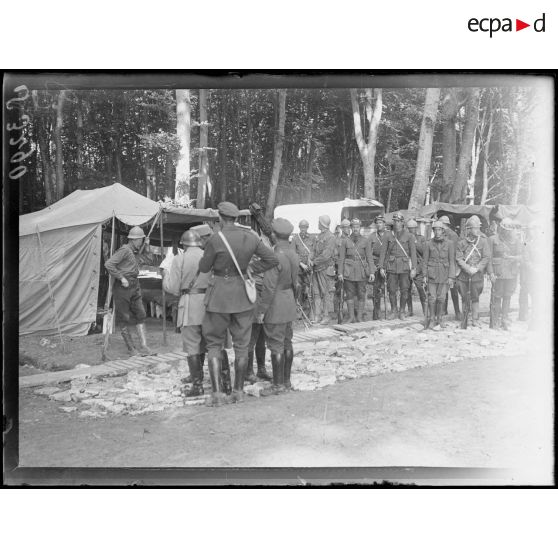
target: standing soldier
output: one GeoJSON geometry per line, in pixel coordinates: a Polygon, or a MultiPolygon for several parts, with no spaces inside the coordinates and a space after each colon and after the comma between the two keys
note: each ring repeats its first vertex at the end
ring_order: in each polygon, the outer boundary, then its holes
{"type": "Polygon", "coordinates": [[[313,306],[311,268],[308,262],[314,246],[315,236],[308,234],[309,222],[303,219],[299,224],[299,233],[293,236],[293,245],[300,262],[299,267],[299,302],[304,311],[309,311],[310,320],[313,318],[313,306]]]}
{"type": "Polygon", "coordinates": [[[105,263],[105,268],[115,280],[113,295],[117,319],[121,325],[121,333],[130,354],[137,354],[128,326],[135,322],[137,332],[140,342],[140,353],[143,357],[153,353],[147,345],[145,324],[146,314],[144,306],[138,277],[139,271],[140,248],[144,242],[145,234],[141,227],[135,225],[128,233],[128,243],[121,247],[105,263]]]}
{"type": "Polygon", "coordinates": [[[490,246],[491,258],[488,264],[488,271],[493,286],[491,312],[491,322],[493,328],[499,328],[501,318],[501,327],[506,331],[509,327],[508,314],[510,305],[510,301],[516,287],[521,259],[521,246],[515,235],[513,221],[509,218],[503,218],[499,226],[498,232],[490,238],[490,246]]]}
{"type": "MultiPolygon", "coordinates": [[[[424,315],[426,315],[426,294],[424,289],[423,258],[425,247],[427,242],[425,236],[418,234],[418,222],[411,218],[407,223],[407,229],[411,234],[415,241],[415,245],[417,257],[417,274],[411,283],[408,296],[408,301],[409,315],[413,317],[412,294],[412,284],[415,284],[424,315]]],[[[455,253],[455,245],[454,247],[454,255],[455,253]]]]}
{"type": "Polygon", "coordinates": [[[291,388],[290,378],[293,356],[292,338],[293,334],[292,323],[297,317],[296,303],[294,294],[297,289],[299,261],[298,257],[289,242],[289,238],[294,226],[286,219],[278,218],[272,222],[272,241],[274,245],[274,252],[280,264],[264,273],[262,294],[257,310],[258,322],[263,323],[266,339],[271,355],[273,381],[272,386],[261,391],[259,395],[264,396],[278,394],[291,388]]]}
{"type": "Polygon", "coordinates": [[[490,249],[488,240],[480,231],[480,219],[474,215],[466,221],[466,237],[460,239],[457,245],[456,260],[458,265],[457,284],[462,300],[462,317],[461,328],[466,329],[468,314],[470,308],[473,327],[478,325],[479,311],[479,297],[483,290],[484,272],[488,265],[490,258],[490,249]]]}
{"type": "Polygon", "coordinates": [[[329,319],[328,315],[331,297],[330,292],[332,280],[331,269],[333,269],[335,246],[335,237],[331,232],[329,228],[331,222],[330,217],[326,215],[319,216],[319,228],[320,232],[316,237],[311,258],[308,260],[313,269],[313,289],[315,308],[315,321],[323,325],[329,324],[329,319]]]}
{"type": "MultiPolygon", "coordinates": [[[[457,246],[459,239],[459,237],[455,231],[451,228],[450,224],[450,220],[448,216],[444,215],[438,220],[444,225],[446,237],[453,242],[455,251],[457,254],[457,246]]],[[[457,285],[454,284],[453,288],[449,289],[451,296],[455,314],[455,318],[458,322],[461,318],[459,306],[459,297],[457,285]]],[[[447,315],[448,298],[448,294],[446,294],[443,311],[444,315],[447,315]]]]}
{"type": "Polygon", "coordinates": [[[376,231],[371,235],[370,240],[374,265],[376,269],[375,276],[375,280],[373,284],[373,320],[378,320],[380,316],[381,299],[385,288],[385,279],[380,272],[379,265],[379,261],[383,244],[386,243],[391,233],[386,230],[385,222],[385,218],[382,214],[375,217],[376,231]]]}
{"type": "Polygon", "coordinates": [[[338,278],[343,283],[349,316],[349,323],[360,322],[363,318],[366,296],[366,285],[367,281],[373,282],[376,269],[374,265],[370,244],[367,239],[360,234],[361,223],[359,219],[353,219],[350,223],[352,230],[352,235],[343,238],[339,249],[338,272],[338,278]]]}
{"type": "MultiPolygon", "coordinates": [[[[339,258],[340,248],[345,239],[349,237],[351,233],[350,226],[350,221],[347,219],[343,219],[336,230],[335,237],[335,249],[333,258],[334,266],[334,272],[333,277],[334,284],[333,307],[335,315],[339,314],[339,306],[341,303],[341,296],[343,287],[343,283],[339,278],[339,258]]],[[[343,308],[341,308],[341,315],[343,312],[343,308]]]]}
{"type": "Polygon", "coordinates": [[[231,332],[235,356],[235,375],[232,402],[243,402],[243,384],[248,362],[248,347],[250,340],[252,321],[255,305],[247,296],[245,281],[246,272],[252,256],[256,254],[260,259],[254,266],[255,273],[262,272],[277,265],[278,261],[272,250],[264,246],[260,238],[251,231],[235,226],[234,222],[239,214],[238,208],[230,202],[221,202],[218,207],[222,234],[213,234],[207,242],[203,256],[199,263],[200,273],[214,272],[205,297],[206,311],[202,325],[202,331],[207,343],[208,353],[208,364],[213,392],[211,402],[215,406],[224,402],[224,396],[220,390],[219,379],[221,372],[221,352],[225,342],[227,328],[231,332]],[[242,276],[238,272],[235,260],[240,268],[242,276]]]}
{"type": "Polygon", "coordinates": [[[425,243],[422,262],[422,276],[427,279],[428,291],[428,312],[425,311],[425,321],[424,328],[428,329],[434,316],[436,325],[443,327],[443,304],[449,288],[453,286],[456,274],[455,259],[455,246],[444,234],[444,224],[436,221],[432,226],[434,238],[425,243]]]}
{"type": "MultiPolygon", "coordinates": [[[[177,320],[177,325],[181,330],[183,351],[188,354],[187,359],[192,384],[192,388],[184,393],[186,397],[204,395],[203,379],[202,356],[205,352],[205,343],[202,336],[202,323],[205,312],[204,299],[209,280],[209,274],[199,272],[198,266],[203,254],[201,236],[195,231],[189,230],[184,232],[180,240],[184,251],[176,256],[173,260],[170,269],[163,277],[163,288],[168,292],[179,297],[177,320]]],[[[230,372],[228,377],[220,377],[225,392],[230,384],[230,372]]]]}
{"type": "Polygon", "coordinates": [[[397,313],[397,287],[400,291],[400,303],[398,315],[399,319],[404,319],[404,313],[411,280],[416,276],[417,264],[415,243],[408,231],[404,230],[404,216],[399,212],[393,215],[393,231],[384,244],[380,256],[379,266],[384,279],[387,272],[387,286],[389,294],[391,309],[388,319],[394,319],[397,313]]]}

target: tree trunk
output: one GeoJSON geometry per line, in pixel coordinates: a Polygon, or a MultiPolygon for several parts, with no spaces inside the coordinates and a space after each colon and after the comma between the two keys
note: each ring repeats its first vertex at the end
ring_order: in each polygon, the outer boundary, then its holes
{"type": "Polygon", "coordinates": [[[417,161],[413,186],[408,207],[409,210],[416,210],[424,205],[425,196],[430,175],[432,149],[432,145],[437,113],[440,94],[440,88],[427,88],[426,95],[423,118],[420,132],[417,161]]]}
{"type": "Polygon", "coordinates": [[[37,113],[36,121],[34,124],[34,129],[39,147],[39,151],[42,175],[42,179],[44,184],[45,200],[45,204],[47,207],[56,201],[56,197],[54,189],[54,184],[52,180],[53,167],[49,147],[49,142],[47,138],[46,121],[46,116],[39,117],[39,95],[37,91],[32,91],[32,97],[36,115],[37,113]]]}
{"type": "Polygon", "coordinates": [[[281,166],[285,130],[286,108],[286,90],[281,88],[278,92],[278,117],[277,126],[274,144],[274,156],[272,172],[267,203],[266,210],[266,215],[267,219],[271,219],[273,215],[281,166]]]}
{"type": "Polygon", "coordinates": [[[372,108],[373,89],[365,89],[365,121],[368,122],[368,137],[366,140],[361,122],[360,108],[357,96],[357,89],[351,89],[350,93],[353,116],[354,129],[356,142],[362,159],[364,176],[364,198],[375,199],[375,176],[374,172],[377,135],[382,112],[382,89],[375,89],[376,99],[374,108],[372,108]]]}
{"type": "Polygon", "coordinates": [[[253,137],[251,113],[249,100],[248,96],[250,92],[245,90],[247,121],[247,134],[248,156],[248,199],[249,203],[254,202],[254,174],[253,151],[253,137]]]}
{"type": "Polygon", "coordinates": [[[76,175],[79,182],[83,177],[83,117],[83,110],[81,97],[78,97],[78,101],[76,111],[77,111],[76,126],[76,162],[77,168],[76,175]]]}
{"type": "Polygon", "coordinates": [[[55,145],[56,151],[55,155],[56,165],[56,200],[61,199],[64,195],[64,171],[63,152],[62,139],[63,117],[63,110],[66,93],[66,90],[61,90],[58,95],[58,99],[56,105],[56,123],[54,133],[55,145]]]}
{"type": "Polygon", "coordinates": [[[208,155],[207,151],[208,145],[208,116],[207,112],[208,96],[208,90],[200,89],[199,94],[200,127],[199,160],[198,182],[197,199],[197,208],[204,208],[207,193],[208,171],[208,155]]]}
{"type": "Polygon", "coordinates": [[[175,200],[180,201],[183,203],[189,201],[190,191],[190,144],[191,122],[191,108],[190,91],[187,89],[176,89],[177,125],[177,135],[180,143],[179,156],[176,169],[175,190],[175,200]]]}
{"type": "Polygon", "coordinates": [[[485,205],[488,193],[489,185],[488,170],[489,164],[490,144],[492,135],[493,127],[493,122],[492,103],[491,101],[488,109],[489,113],[489,122],[487,134],[483,147],[483,184],[481,197],[480,202],[481,205],[485,205]]]}
{"type": "Polygon", "coordinates": [[[228,96],[225,92],[221,92],[220,99],[220,140],[219,144],[220,170],[220,201],[226,201],[229,195],[228,190],[228,175],[227,152],[227,140],[226,136],[227,132],[227,122],[225,106],[228,101],[228,96]]]}
{"type": "Polygon", "coordinates": [[[316,151],[315,146],[315,137],[319,113],[319,97],[317,98],[313,98],[313,106],[312,121],[310,131],[310,135],[308,139],[309,146],[306,172],[307,176],[306,180],[305,197],[306,203],[310,203],[312,199],[312,185],[313,169],[316,151]]]}
{"type": "Polygon", "coordinates": [[[458,108],[457,90],[453,88],[447,89],[442,102],[443,137],[442,142],[442,199],[446,201],[448,200],[455,181],[456,165],[456,120],[458,108]]]}
{"type": "Polygon", "coordinates": [[[472,154],[472,149],[476,127],[478,123],[479,101],[480,88],[472,88],[469,93],[466,105],[466,119],[462,137],[461,145],[455,181],[450,196],[450,203],[464,203],[467,192],[467,180],[469,176],[472,154]]]}

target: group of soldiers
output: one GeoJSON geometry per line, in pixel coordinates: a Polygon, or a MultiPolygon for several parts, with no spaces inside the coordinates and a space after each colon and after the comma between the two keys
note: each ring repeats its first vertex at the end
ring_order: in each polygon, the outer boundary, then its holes
{"type": "MultiPolygon", "coordinates": [[[[341,296],[335,296],[333,302],[341,312],[346,301],[349,322],[363,321],[368,284],[372,284],[373,319],[379,319],[381,299],[387,288],[391,309],[388,318],[402,318],[412,312],[411,287],[416,286],[428,329],[434,323],[443,327],[443,317],[446,312],[448,290],[457,289],[454,301],[456,316],[460,319],[457,292],[462,298],[462,326],[466,327],[469,312],[472,325],[478,325],[478,303],[486,272],[493,283],[491,301],[491,327],[508,327],[509,302],[516,285],[522,258],[521,244],[513,235],[513,224],[504,219],[489,238],[481,232],[479,220],[475,215],[467,220],[465,237],[459,238],[444,218],[432,224],[433,238],[429,240],[419,234],[416,220],[405,222],[401,212],[393,215],[393,231],[387,231],[384,216],[375,217],[376,230],[369,236],[361,235],[361,222],[357,219],[341,221],[341,233],[337,236],[330,231],[331,219],[326,214],[319,217],[319,235],[308,234],[309,222],[299,222],[299,232],[293,235],[294,226],[288,220],[279,218],[272,221],[271,247],[253,230],[234,223],[240,212],[230,201],[218,204],[219,224],[214,230],[206,224],[193,227],[184,232],[180,240],[183,251],[175,256],[169,269],[163,272],[163,289],[179,298],[177,318],[190,375],[183,389],[186,397],[203,395],[203,367],[206,357],[212,389],[208,404],[213,406],[242,401],[244,381],[272,380],[271,386],[261,391],[261,396],[275,395],[289,391],[293,354],[293,323],[306,305],[314,323],[327,324],[334,282],[341,286],[341,296]],[[226,348],[234,348],[234,379],[232,383],[226,348]],[[265,347],[271,353],[272,377],[265,370],[265,347]],[[254,349],[258,366],[254,375],[254,349]]],[[[140,227],[133,227],[128,235],[129,243],[118,250],[104,265],[115,280],[114,297],[116,313],[127,348],[131,354],[137,354],[129,328],[134,322],[140,341],[139,354],[151,354],[145,335],[145,315],[138,278],[138,257],[145,235],[140,227]]]]}

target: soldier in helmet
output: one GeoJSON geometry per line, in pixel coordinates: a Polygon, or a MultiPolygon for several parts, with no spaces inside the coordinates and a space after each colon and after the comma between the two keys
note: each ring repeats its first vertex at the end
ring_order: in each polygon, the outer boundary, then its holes
{"type": "Polygon", "coordinates": [[[447,293],[448,287],[452,287],[456,276],[454,244],[444,234],[444,224],[438,221],[432,225],[434,237],[425,243],[422,262],[422,276],[427,278],[428,292],[428,312],[425,312],[425,329],[429,328],[433,317],[437,325],[443,328],[443,304],[447,293]]]}
{"type": "MultiPolygon", "coordinates": [[[[453,242],[456,253],[457,253],[457,246],[459,238],[458,234],[451,228],[450,218],[446,215],[444,215],[438,220],[444,225],[446,237],[453,242]]],[[[455,319],[459,321],[461,317],[459,305],[459,297],[457,284],[454,284],[454,286],[448,290],[451,296],[455,314],[455,319]]],[[[448,294],[446,294],[443,311],[444,315],[447,315],[448,298],[448,294]]]]}
{"type": "Polygon", "coordinates": [[[426,294],[423,286],[424,282],[423,267],[423,258],[426,242],[426,238],[422,235],[418,234],[418,224],[416,220],[410,219],[407,223],[407,228],[414,239],[415,243],[417,258],[417,274],[411,283],[408,298],[409,315],[413,317],[412,294],[412,282],[416,286],[424,316],[426,313],[426,294]]]}
{"type": "Polygon", "coordinates": [[[305,312],[309,312],[309,316],[313,317],[313,307],[311,280],[311,268],[309,264],[309,260],[314,246],[315,235],[308,234],[309,222],[304,219],[299,222],[299,233],[293,235],[292,243],[296,253],[299,258],[299,283],[300,287],[298,293],[298,302],[305,312]]]}
{"type": "Polygon", "coordinates": [[[352,230],[352,235],[343,238],[339,248],[338,273],[338,278],[343,284],[349,316],[349,323],[363,321],[364,310],[366,297],[366,285],[367,281],[373,282],[376,269],[374,265],[370,244],[367,239],[360,234],[361,224],[360,220],[355,218],[350,223],[352,230]]]}
{"type": "Polygon", "coordinates": [[[113,294],[117,320],[121,325],[121,333],[130,354],[137,354],[128,326],[135,323],[140,343],[139,353],[145,357],[153,352],[147,347],[145,321],[146,315],[138,277],[139,269],[140,249],[145,240],[145,234],[141,227],[137,226],[131,228],[128,235],[128,243],[116,251],[110,259],[105,262],[105,267],[115,281],[113,294]]]}
{"type": "Polygon", "coordinates": [[[331,271],[334,267],[334,260],[336,241],[335,236],[331,233],[330,228],[331,218],[326,215],[320,216],[318,225],[320,232],[315,239],[312,253],[309,263],[313,269],[313,288],[315,308],[315,321],[325,325],[329,323],[329,318],[328,314],[329,310],[331,295],[330,293],[333,280],[333,275],[331,271]]]}
{"type": "MultiPolygon", "coordinates": [[[[187,360],[193,388],[184,391],[186,397],[203,395],[203,355],[206,351],[205,342],[202,336],[202,323],[205,313],[204,298],[209,282],[209,274],[199,272],[198,266],[203,254],[201,236],[194,230],[190,229],[182,234],[180,241],[184,251],[174,258],[169,271],[163,278],[163,288],[168,292],[179,297],[177,320],[177,325],[181,330],[183,351],[188,354],[187,360]]],[[[221,375],[219,379],[224,391],[230,391],[230,372],[221,375]]],[[[225,359],[228,361],[225,351],[225,359]]]]}
{"type": "Polygon", "coordinates": [[[481,223],[478,216],[474,215],[466,221],[466,236],[458,241],[456,255],[456,259],[458,267],[457,280],[458,289],[462,299],[463,316],[461,327],[465,329],[469,305],[471,310],[472,326],[478,325],[479,311],[479,297],[483,290],[484,274],[490,259],[490,248],[488,240],[480,230],[481,223]]]}
{"type": "Polygon", "coordinates": [[[497,328],[501,325],[506,331],[509,327],[508,315],[511,297],[516,289],[521,259],[521,246],[515,234],[513,221],[506,217],[500,223],[497,233],[490,238],[490,246],[491,258],[488,264],[488,272],[493,285],[491,313],[491,319],[492,327],[497,328]]]}
{"type": "Polygon", "coordinates": [[[393,217],[393,231],[382,247],[379,264],[380,270],[384,279],[387,274],[387,286],[389,294],[391,309],[388,319],[394,319],[397,313],[397,288],[400,292],[400,303],[398,315],[399,319],[403,319],[411,280],[415,278],[417,269],[416,250],[415,243],[409,232],[404,229],[404,216],[398,211],[393,217]]]}
{"type": "Polygon", "coordinates": [[[382,214],[375,217],[376,231],[369,237],[374,265],[376,269],[375,278],[373,285],[373,320],[378,320],[380,316],[381,297],[384,291],[385,282],[385,278],[381,275],[379,267],[379,261],[382,248],[391,234],[390,232],[386,230],[385,218],[382,214]]]}
{"type": "Polygon", "coordinates": [[[332,276],[334,283],[333,308],[335,314],[338,314],[339,309],[339,305],[341,302],[341,292],[343,288],[343,283],[339,278],[339,259],[340,247],[344,240],[349,237],[351,233],[350,222],[348,219],[343,219],[338,227],[339,231],[338,235],[336,227],[335,242],[335,248],[333,260],[334,264],[334,272],[332,276]]]}
{"type": "Polygon", "coordinates": [[[258,322],[263,324],[267,344],[271,354],[273,381],[272,386],[263,390],[259,395],[264,396],[279,394],[291,388],[290,378],[293,356],[292,335],[293,337],[292,321],[296,320],[297,314],[295,298],[294,294],[297,289],[299,262],[298,257],[289,242],[289,237],[294,227],[287,219],[277,218],[272,223],[272,241],[274,245],[274,250],[280,265],[264,272],[262,293],[257,308],[258,322]]]}
{"type": "Polygon", "coordinates": [[[202,332],[206,340],[208,351],[208,364],[213,393],[210,403],[217,406],[227,401],[221,390],[219,380],[221,372],[221,352],[225,342],[227,329],[231,332],[235,356],[235,376],[231,402],[242,402],[244,379],[248,364],[248,353],[255,303],[248,298],[245,281],[248,266],[253,254],[257,255],[260,259],[253,265],[255,273],[263,272],[277,265],[278,261],[274,253],[262,243],[261,239],[251,231],[235,226],[234,222],[239,214],[238,208],[230,202],[221,202],[218,206],[221,229],[220,234],[214,234],[209,238],[198,267],[201,273],[214,272],[205,299],[206,311],[202,324],[202,332]],[[242,276],[238,272],[234,259],[240,268],[242,276]]]}

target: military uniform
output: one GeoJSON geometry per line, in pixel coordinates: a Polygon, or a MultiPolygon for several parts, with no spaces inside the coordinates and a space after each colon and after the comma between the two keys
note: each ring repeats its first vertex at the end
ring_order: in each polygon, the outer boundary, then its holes
{"type": "Polygon", "coordinates": [[[331,297],[331,293],[333,278],[328,272],[331,273],[330,268],[333,268],[335,247],[335,237],[328,228],[322,231],[316,236],[311,258],[313,265],[313,289],[315,308],[315,320],[327,323],[331,297]]]}
{"type": "Polygon", "coordinates": [[[298,301],[305,312],[312,314],[313,310],[312,308],[313,304],[312,287],[311,283],[312,279],[312,271],[308,265],[308,261],[313,251],[315,240],[315,235],[306,233],[298,233],[293,236],[292,245],[300,261],[299,270],[299,283],[300,287],[298,293],[298,301]]]}
{"type": "Polygon", "coordinates": [[[490,249],[491,257],[488,264],[488,273],[495,276],[492,289],[491,303],[492,321],[493,327],[497,327],[500,317],[502,327],[508,329],[508,315],[511,297],[516,289],[521,259],[521,246],[518,240],[512,236],[506,237],[499,233],[497,233],[490,238],[490,249]]]}
{"type": "Polygon", "coordinates": [[[439,239],[435,237],[425,243],[422,261],[422,275],[427,278],[428,290],[428,318],[425,323],[425,328],[428,328],[433,317],[435,316],[437,324],[442,325],[442,319],[443,305],[448,290],[449,280],[453,281],[456,275],[455,256],[455,248],[453,243],[443,236],[439,239]]]}
{"type": "Polygon", "coordinates": [[[280,262],[278,266],[265,272],[263,276],[263,285],[261,297],[258,306],[258,315],[263,315],[263,322],[267,345],[270,351],[273,370],[273,386],[268,390],[264,390],[259,394],[263,396],[279,393],[290,387],[290,374],[293,358],[292,335],[293,337],[292,323],[297,317],[296,303],[294,294],[297,288],[299,263],[299,259],[296,253],[286,238],[292,231],[292,225],[288,220],[279,218],[273,221],[272,226],[273,232],[280,235],[284,238],[278,237],[274,248],[274,252],[280,262]]]}
{"type": "Polygon", "coordinates": [[[397,310],[397,288],[399,287],[400,295],[399,318],[403,318],[403,314],[407,299],[410,283],[410,271],[417,269],[416,250],[415,243],[411,235],[407,230],[404,229],[399,232],[392,231],[390,236],[383,245],[380,256],[379,267],[385,269],[387,276],[387,287],[390,299],[391,311],[390,317],[393,318],[397,310]]]}
{"type": "MultiPolygon", "coordinates": [[[[239,274],[232,258],[220,235],[215,233],[209,239],[205,247],[204,254],[199,263],[200,272],[205,273],[213,271],[213,276],[209,284],[205,299],[206,312],[202,325],[202,331],[207,343],[210,375],[218,378],[220,374],[220,353],[225,342],[226,330],[230,329],[235,353],[235,375],[233,399],[241,402],[244,378],[248,364],[248,348],[250,340],[252,321],[255,305],[248,299],[243,278],[239,274]]],[[[243,275],[245,275],[252,256],[256,255],[260,258],[254,265],[254,273],[262,272],[277,265],[278,261],[273,252],[265,246],[256,234],[230,223],[230,219],[238,217],[239,212],[235,205],[229,202],[221,202],[218,207],[219,212],[224,218],[221,231],[231,247],[243,275]]],[[[212,403],[220,404],[219,390],[215,388],[212,403]]]]}
{"type": "MultiPolygon", "coordinates": [[[[488,265],[490,258],[490,249],[488,241],[483,232],[476,236],[469,236],[462,238],[458,241],[456,253],[457,271],[457,286],[462,299],[462,304],[463,308],[467,308],[470,301],[473,324],[478,318],[478,307],[480,294],[482,293],[484,280],[484,272],[488,265]]],[[[464,321],[468,316],[464,309],[463,316],[462,327],[467,327],[464,321]]]]}
{"type": "Polygon", "coordinates": [[[268,381],[272,379],[267,373],[265,366],[266,339],[263,324],[257,321],[257,308],[260,303],[263,286],[263,274],[255,274],[254,277],[257,292],[256,311],[254,312],[249,346],[248,351],[249,356],[247,374],[245,379],[253,384],[259,379],[268,381]],[[257,374],[253,373],[254,353],[256,357],[257,369],[257,374]]]}
{"type": "Polygon", "coordinates": [[[374,264],[376,269],[375,276],[375,280],[373,286],[373,320],[379,319],[380,315],[381,299],[384,292],[385,284],[385,279],[381,274],[379,268],[379,264],[382,247],[388,240],[391,234],[389,231],[385,230],[381,232],[375,231],[369,238],[374,264]]]}
{"type": "Polygon", "coordinates": [[[362,321],[363,317],[366,297],[366,284],[370,276],[375,273],[376,269],[373,260],[370,243],[366,238],[359,234],[352,234],[351,236],[345,237],[341,243],[339,251],[338,271],[339,275],[343,277],[345,295],[349,312],[349,322],[362,321]],[[355,304],[355,297],[357,300],[355,304]]]}
{"type": "MultiPolygon", "coordinates": [[[[415,242],[415,246],[417,259],[417,274],[410,284],[408,299],[409,316],[413,316],[412,295],[412,284],[415,284],[424,315],[425,314],[426,294],[423,286],[424,282],[423,267],[423,260],[424,252],[427,241],[423,235],[412,233],[414,232],[409,231],[415,242]]],[[[407,225],[409,229],[414,227],[407,225]]],[[[416,221],[414,226],[417,226],[416,221]]]]}
{"type": "MultiPolygon", "coordinates": [[[[445,226],[445,234],[448,239],[454,243],[454,249],[457,254],[457,245],[460,239],[459,235],[449,227],[450,222],[448,216],[443,216],[440,220],[445,226]]],[[[449,289],[449,293],[451,296],[454,309],[456,321],[460,319],[459,296],[458,288],[457,283],[452,287],[454,288],[449,289]]],[[[444,315],[447,314],[448,298],[448,294],[446,294],[443,311],[444,315]]]]}

